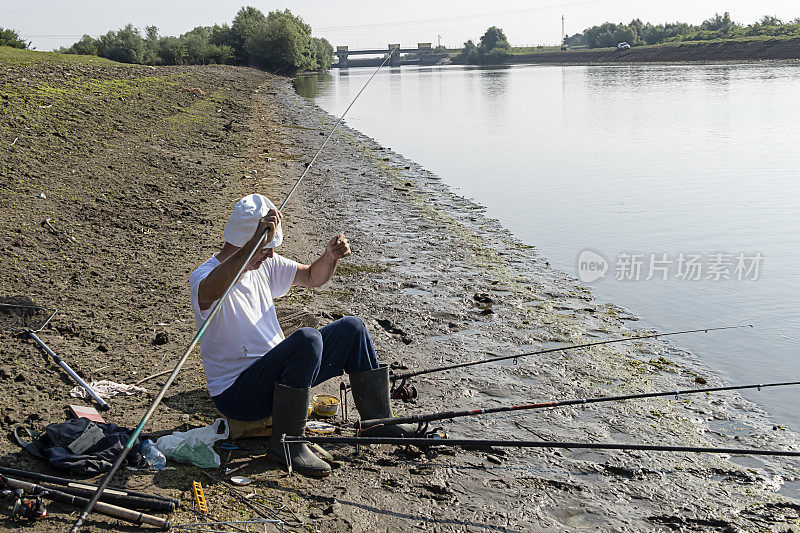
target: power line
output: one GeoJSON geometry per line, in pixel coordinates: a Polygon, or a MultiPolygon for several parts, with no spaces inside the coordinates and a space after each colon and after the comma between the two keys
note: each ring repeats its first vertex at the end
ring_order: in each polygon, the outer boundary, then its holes
{"type": "Polygon", "coordinates": [[[584,0],[563,4],[554,4],[532,8],[492,12],[448,17],[429,19],[422,19],[392,22],[364,24],[345,26],[339,26],[317,27],[315,30],[335,31],[340,30],[394,28],[400,26],[423,24],[434,24],[504,15],[513,15],[546,10],[551,9],[560,9],[565,7],[588,4],[611,2],[613,0],[584,0]]]}
{"type": "Polygon", "coordinates": [[[56,39],[61,38],[79,38],[84,35],[43,35],[25,34],[21,34],[20,37],[31,38],[41,38],[39,39],[50,38],[56,39]]]}

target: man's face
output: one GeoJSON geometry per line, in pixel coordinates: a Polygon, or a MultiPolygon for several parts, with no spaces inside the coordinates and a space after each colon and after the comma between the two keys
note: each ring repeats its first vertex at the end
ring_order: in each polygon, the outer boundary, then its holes
{"type": "Polygon", "coordinates": [[[265,260],[273,256],[273,249],[269,248],[270,249],[263,249],[256,251],[256,252],[250,261],[245,271],[255,270],[258,269],[265,260]]]}

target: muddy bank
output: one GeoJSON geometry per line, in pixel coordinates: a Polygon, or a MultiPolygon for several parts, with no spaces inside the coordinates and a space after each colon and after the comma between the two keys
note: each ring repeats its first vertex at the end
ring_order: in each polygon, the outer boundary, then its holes
{"type": "MultiPolygon", "coordinates": [[[[165,69],[23,65],[2,65],[2,142],[12,146],[0,154],[3,249],[2,295],[25,294],[60,311],[41,337],[87,377],[130,383],[171,366],[195,333],[187,285],[188,273],[216,250],[232,201],[247,192],[259,191],[282,200],[334,121],[294,93],[288,80],[245,69],[210,67],[165,69]],[[166,333],[166,344],[155,344],[157,333],[166,333]]],[[[636,321],[624,309],[596,302],[590,293],[484,215],[480,207],[451,193],[436,176],[347,127],[336,134],[285,211],[286,239],[282,254],[306,262],[315,258],[331,235],[341,230],[349,236],[354,252],[330,284],[315,290],[296,289],[278,303],[286,331],[303,324],[323,324],[348,313],[364,317],[383,361],[418,368],[632,333],[636,321]]],[[[291,530],[350,531],[424,530],[447,531],[560,531],[591,527],[617,531],[790,529],[797,526],[799,502],[785,495],[800,471],[796,462],[675,454],[539,450],[420,450],[373,447],[356,456],[351,448],[331,449],[343,465],[324,481],[290,477],[261,457],[223,453],[228,467],[255,480],[247,490],[264,495],[291,530]]],[[[663,342],[640,342],[427,376],[418,380],[419,401],[394,406],[399,414],[536,400],[691,387],[699,375],[718,385],[696,357],[663,342]]],[[[761,411],[735,393],[555,410],[523,415],[464,419],[444,425],[451,436],[767,447],[791,447],[797,436],[770,425],[761,411]]],[[[62,420],[70,385],[56,366],[44,363],[29,342],[6,332],[0,334],[1,464],[54,473],[19,450],[7,437],[12,427],[22,424],[37,429],[62,420]]],[[[253,519],[254,511],[194,467],[176,465],[172,471],[122,471],[118,484],[181,498],[185,507],[172,517],[174,524],[195,521],[189,489],[192,479],[203,481],[213,519],[253,519]]],[[[192,357],[146,431],[159,431],[205,425],[218,416],[206,394],[199,356],[192,357]]],[[[147,394],[112,400],[107,420],[132,427],[158,389],[153,379],[147,394]]],[[[62,530],[74,519],[68,508],[53,505],[51,518],[31,529],[62,530]]],[[[121,525],[94,515],[93,531],[121,525]]],[[[326,383],[319,390],[335,391],[339,383],[326,383]]]]}
{"type": "Polygon", "coordinates": [[[635,47],[625,51],[618,51],[614,49],[575,50],[519,55],[512,56],[506,63],[513,64],[550,63],[585,64],[600,63],[676,62],[745,61],[778,60],[800,60],[800,38],[775,38],[729,41],[720,41],[671,43],[659,46],[635,47]]]}

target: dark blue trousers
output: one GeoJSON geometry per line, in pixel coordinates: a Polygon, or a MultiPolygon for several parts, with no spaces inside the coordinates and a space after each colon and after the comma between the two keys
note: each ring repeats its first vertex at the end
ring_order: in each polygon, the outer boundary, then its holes
{"type": "Polygon", "coordinates": [[[218,409],[228,418],[245,421],[258,420],[270,416],[272,412],[274,386],[276,382],[295,388],[311,387],[341,374],[370,370],[378,367],[375,351],[364,322],[358,317],[345,317],[317,330],[313,328],[300,328],[242,372],[234,383],[222,393],[212,398],[218,409]]]}

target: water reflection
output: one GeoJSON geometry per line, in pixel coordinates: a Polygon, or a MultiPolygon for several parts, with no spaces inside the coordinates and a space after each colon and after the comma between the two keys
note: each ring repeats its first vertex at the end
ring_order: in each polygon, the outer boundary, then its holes
{"type": "Polygon", "coordinates": [[[329,72],[325,72],[323,73],[309,73],[299,76],[293,80],[293,85],[298,94],[309,99],[314,99],[320,94],[320,85],[330,86],[334,76],[329,72]]]}

